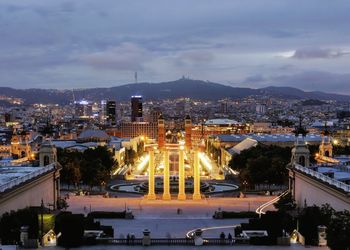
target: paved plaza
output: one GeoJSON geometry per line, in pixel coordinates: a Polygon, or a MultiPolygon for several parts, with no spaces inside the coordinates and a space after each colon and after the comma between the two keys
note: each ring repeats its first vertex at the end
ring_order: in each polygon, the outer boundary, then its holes
{"type": "MultiPolygon", "coordinates": [[[[153,201],[149,201],[142,197],[105,198],[101,196],[77,196],[71,195],[68,201],[69,207],[67,210],[77,213],[87,213],[90,211],[123,211],[126,207],[132,210],[136,218],[132,220],[120,219],[101,219],[101,224],[113,226],[115,238],[124,237],[128,234],[134,234],[137,238],[141,237],[143,229],[150,229],[152,237],[159,238],[164,238],[168,237],[177,238],[183,238],[188,231],[198,228],[225,227],[235,225],[247,221],[247,219],[229,219],[217,220],[212,218],[213,213],[219,208],[228,211],[253,211],[262,204],[274,198],[276,196],[249,196],[245,198],[209,198],[199,201],[179,201],[175,199],[171,201],[165,201],[159,200],[153,201]],[[182,213],[178,214],[176,209],[181,209],[182,213]]],[[[78,248],[69,248],[72,249],[102,250],[115,249],[125,250],[158,249],[164,249],[177,250],[182,249],[197,250],[201,249],[205,250],[238,249],[259,249],[263,250],[296,249],[305,249],[300,244],[295,244],[290,247],[272,246],[257,246],[245,245],[223,246],[202,246],[198,247],[192,246],[151,246],[147,247],[139,246],[115,246],[111,245],[85,246],[78,248]]],[[[233,234],[232,228],[223,228],[207,230],[203,234],[204,237],[218,237],[221,232],[233,234]]],[[[55,247],[50,247],[49,250],[60,250],[65,248],[55,247]]],[[[307,249],[316,249],[321,250],[329,248],[309,247],[307,249]]],[[[273,210],[273,206],[267,208],[273,210]]]]}
{"type": "MultiPolygon", "coordinates": [[[[117,219],[101,219],[102,225],[111,225],[114,229],[116,238],[124,237],[128,234],[133,234],[137,237],[141,237],[143,229],[149,229],[153,237],[161,238],[172,237],[184,237],[188,231],[198,228],[202,228],[235,225],[247,221],[247,219],[234,219],[216,220],[211,217],[216,210],[220,209],[228,211],[254,211],[260,205],[274,198],[274,196],[249,196],[246,198],[209,198],[198,201],[189,200],[185,201],[179,201],[175,199],[170,201],[164,201],[160,200],[150,201],[142,197],[104,198],[101,196],[70,196],[68,202],[69,206],[68,210],[77,213],[83,213],[87,214],[90,210],[93,211],[122,211],[126,208],[131,209],[135,217],[133,220],[117,219]],[[180,208],[181,214],[177,213],[180,208]]],[[[206,231],[203,235],[206,237],[218,237],[221,232],[229,233],[233,234],[232,228],[228,229],[215,229],[206,231]]]]}
{"type": "MultiPolygon", "coordinates": [[[[176,212],[179,207],[183,211],[180,218],[210,218],[216,210],[220,208],[227,211],[255,211],[258,206],[276,197],[274,196],[248,196],[244,198],[219,197],[207,198],[200,201],[194,201],[190,199],[183,201],[176,200],[166,201],[160,200],[150,201],[143,197],[131,197],[109,198],[104,198],[101,196],[79,196],[71,195],[67,201],[69,206],[68,210],[77,213],[81,213],[88,212],[91,207],[91,211],[122,211],[126,208],[131,209],[136,218],[147,218],[151,219],[166,218],[179,218],[176,212]]],[[[272,206],[267,209],[274,209],[272,206]]]]}

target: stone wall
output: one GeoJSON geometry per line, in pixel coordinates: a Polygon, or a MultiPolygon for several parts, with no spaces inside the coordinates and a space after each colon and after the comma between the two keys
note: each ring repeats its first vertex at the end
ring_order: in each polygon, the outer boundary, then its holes
{"type": "Polygon", "coordinates": [[[41,206],[41,200],[43,200],[45,207],[49,207],[48,204],[56,205],[58,195],[58,191],[55,180],[55,171],[51,171],[35,178],[25,183],[20,184],[12,189],[4,192],[0,194],[0,215],[4,213],[12,210],[16,210],[30,206],[41,206]]]}
{"type": "Polygon", "coordinates": [[[334,209],[339,210],[350,209],[350,194],[340,191],[328,184],[324,183],[305,174],[295,171],[294,182],[294,195],[297,205],[304,208],[305,202],[307,206],[315,205],[320,206],[326,203],[330,204],[334,209]]]}

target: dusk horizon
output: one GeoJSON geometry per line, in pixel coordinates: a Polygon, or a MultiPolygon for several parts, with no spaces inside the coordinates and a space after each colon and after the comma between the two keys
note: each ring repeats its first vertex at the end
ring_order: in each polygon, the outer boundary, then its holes
{"type": "Polygon", "coordinates": [[[193,79],[182,76],[182,77],[174,80],[170,80],[162,82],[149,82],[145,81],[141,82],[114,83],[97,86],[92,86],[72,88],[46,87],[22,87],[6,86],[0,86],[0,88],[7,88],[23,90],[35,89],[50,90],[66,91],[77,90],[103,89],[122,87],[122,86],[129,85],[145,84],[158,85],[175,82],[179,81],[183,79],[202,82],[217,84],[234,88],[244,88],[257,90],[261,89],[270,88],[292,88],[300,90],[306,92],[321,92],[327,94],[332,94],[350,96],[350,93],[342,91],[340,92],[335,92],[330,89],[329,90],[321,91],[317,88],[313,89],[305,89],[301,87],[296,87],[292,85],[286,85],[284,86],[268,84],[262,86],[256,87],[252,87],[244,85],[238,84],[227,84],[216,81],[211,81],[200,79],[193,79]]]}
{"type": "Polygon", "coordinates": [[[5,0],[0,3],[1,24],[0,59],[0,86],[16,86],[20,88],[57,88],[62,89],[100,87],[107,87],[121,83],[129,83],[134,81],[134,72],[138,72],[138,82],[162,82],[178,78],[183,75],[196,79],[201,79],[233,86],[256,88],[271,86],[287,86],[300,88],[306,91],[316,90],[350,94],[350,75],[348,68],[350,61],[350,35],[348,23],[350,23],[350,3],[346,1],[287,1],[279,2],[268,0],[263,2],[254,0],[244,2],[234,1],[222,1],[218,4],[208,1],[178,1],[172,4],[157,0],[146,3],[127,3],[123,1],[59,1],[51,2],[39,0],[21,1],[5,0]]]}
{"type": "Polygon", "coordinates": [[[350,250],[350,0],[160,0],[138,1],[114,0],[0,0],[0,250],[34,249],[57,250],[72,249],[95,250],[121,249],[224,250],[232,249],[269,250],[285,249],[296,250],[350,250]]]}

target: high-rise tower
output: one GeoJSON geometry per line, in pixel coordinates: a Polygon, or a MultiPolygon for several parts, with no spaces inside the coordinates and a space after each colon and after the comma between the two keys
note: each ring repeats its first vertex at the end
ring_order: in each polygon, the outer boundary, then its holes
{"type": "Polygon", "coordinates": [[[142,121],[143,114],[142,103],[142,96],[138,95],[136,95],[131,97],[131,121],[134,122],[138,121],[142,121]]]}
{"type": "Polygon", "coordinates": [[[106,105],[106,110],[107,120],[109,124],[114,125],[116,124],[116,102],[114,101],[108,101],[106,105]]]}

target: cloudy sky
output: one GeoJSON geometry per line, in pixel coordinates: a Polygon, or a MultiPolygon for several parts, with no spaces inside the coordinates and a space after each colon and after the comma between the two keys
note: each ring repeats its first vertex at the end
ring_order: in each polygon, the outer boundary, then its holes
{"type": "Polygon", "coordinates": [[[326,0],[246,0],[242,1],[226,0],[151,0],[147,1],[113,0],[77,0],[71,1],[49,0],[0,0],[0,86],[8,86],[20,88],[80,88],[113,86],[134,82],[134,72],[138,71],[138,82],[156,82],[176,80],[184,75],[194,79],[208,80],[234,86],[240,86],[257,88],[271,85],[282,86],[292,86],[308,90],[317,90],[350,94],[350,1],[326,0]]]}

